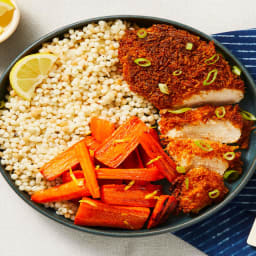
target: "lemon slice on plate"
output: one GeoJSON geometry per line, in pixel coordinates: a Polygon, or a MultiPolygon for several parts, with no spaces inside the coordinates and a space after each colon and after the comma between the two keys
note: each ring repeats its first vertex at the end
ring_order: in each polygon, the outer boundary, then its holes
{"type": "Polygon", "coordinates": [[[7,12],[12,10],[16,7],[12,4],[12,2],[8,0],[0,0],[0,18],[7,12]]]}
{"type": "Polygon", "coordinates": [[[17,62],[13,67],[10,73],[10,81],[12,88],[16,91],[18,95],[27,100],[30,100],[32,97],[35,89],[38,84],[40,84],[47,75],[57,58],[55,55],[51,54],[41,53],[36,54],[28,55],[17,62]]]}

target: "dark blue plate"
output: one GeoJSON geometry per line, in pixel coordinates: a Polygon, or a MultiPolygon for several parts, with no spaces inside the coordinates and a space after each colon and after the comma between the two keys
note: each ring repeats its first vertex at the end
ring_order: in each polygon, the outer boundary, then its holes
{"type": "MultiPolygon", "coordinates": [[[[191,216],[182,215],[175,217],[171,217],[167,222],[160,226],[149,230],[145,229],[137,231],[131,231],[103,228],[94,228],[78,226],[74,225],[73,222],[63,217],[56,214],[54,210],[42,206],[31,201],[27,193],[20,191],[13,181],[10,177],[9,172],[4,170],[2,166],[0,168],[2,174],[6,180],[16,193],[27,203],[35,209],[46,216],[60,223],[75,229],[99,235],[103,235],[119,237],[130,237],[150,235],[154,235],[166,232],[173,232],[189,226],[205,219],[209,217],[218,211],[238,194],[248,181],[253,174],[256,164],[256,160],[255,156],[256,150],[256,141],[254,136],[250,142],[250,146],[248,150],[244,151],[242,155],[242,159],[244,163],[243,174],[240,179],[233,183],[228,185],[230,192],[223,202],[216,205],[209,207],[196,216],[191,217],[191,216]]],[[[162,23],[169,24],[181,29],[184,29],[199,36],[206,41],[214,41],[216,48],[221,52],[231,65],[237,65],[242,71],[242,78],[245,82],[246,86],[246,92],[244,100],[241,103],[242,108],[252,112],[256,109],[256,88],[252,78],[245,68],[228,50],[217,41],[211,37],[191,27],[169,20],[160,18],[141,16],[117,15],[119,16],[113,16],[99,17],[85,20],[65,26],[42,37],[28,47],[20,54],[14,60],[4,72],[0,79],[0,96],[3,100],[9,81],[9,73],[13,65],[21,58],[27,55],[38,51],[43,43],[50,41],[55,37],[61,37],[71,28],[76,29],[81,28],[87,24],[101,20],[107,20],[122,19],[137,23],[138,25],[146,27],[153,24],[162,23]]]]}

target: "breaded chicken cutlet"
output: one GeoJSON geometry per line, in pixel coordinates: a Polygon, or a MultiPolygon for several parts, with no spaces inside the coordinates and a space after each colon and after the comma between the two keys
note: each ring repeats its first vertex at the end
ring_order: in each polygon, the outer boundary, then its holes
{"type": "Polygon", "coordinates": [[[240,160],[241,152],[234,152],[239,146],[231,146],[217,142],[206,140],[180,139],[174,138],[176,139],[169,139],[169,143],[167,147],[168,154],[171,156],[178,166],[181,166],[187,170],[198,167],[203,167],[216,172],[222,176],[227,169],[234,169],[240,173],[241,173],[241,169],[242,163],[240,160]]]}
{"type": "Polygon", "coordinates": [[[202,40],[197,36],[190,33],[184,30],[177,29],[170,25],[158,24],[143,30],[144,34],[143,38],[139,36],[140,30],[128,30],[124,36],[120,41],[119,56],[124,78],[128,83],[132,91],[144,97],[154,104],[158,109],[173,108],[179,108],[187,106],[192,107],[207,104],[219,105],[232,104],[239,102],[244,97],[244,82],[240,79],[239,75],[232,73],[230,66],[221,54],[217,52],[213,42],[207,42],[202,40]]]}
{"type": "Polygon", "coordinates": [[[219,142],[224,143],[235,143],[240,139],[243,127],[244,121],[240,113],[239,105],[234,106],[230,105],[218,107],[208,105],[197,108],[189,109],[184,112],[178,113],[174,111],[168,110],[160,110],[161,118],[159,124],[160,132],[167,137],[172,138],[182,138],[201,139],[205,139],[219,142]]]}

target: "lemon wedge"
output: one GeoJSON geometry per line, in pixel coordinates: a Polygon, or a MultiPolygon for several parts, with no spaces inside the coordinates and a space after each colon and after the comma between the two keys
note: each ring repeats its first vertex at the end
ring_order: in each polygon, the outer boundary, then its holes
{"type": "Polygon", "coordinates": [[[0,0],[0,18],[7,12],[13,10],[15,7],[10,0],[0,0]]]}
{"type": "Polygon", "coordinates": [[[54,54],[41,53],[32,54],[25,57],[18,61],[13,67],[10,73],[10,82],[12,87],[18,95],[27,100],[31,99],[34,93],[36,86],[41,83],[48,73],[52,67],[57,58],[54,54]]]}

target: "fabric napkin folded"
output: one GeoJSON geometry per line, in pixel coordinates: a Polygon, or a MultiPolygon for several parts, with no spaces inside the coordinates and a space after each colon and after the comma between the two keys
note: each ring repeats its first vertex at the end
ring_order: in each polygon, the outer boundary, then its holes
{"type": "MultiPolygon", "coordinates": [[[[255,218],[256,208],[256,175],[255,173],[246,186],[235,199],[215,215],[199,223],[175,233],[179,237],[188,242],[209,255],[216,256],[251,256],[256,255],[256,248],[247,245],[246,241],[255,218]]],[[[256,81],[256,29],[251,29],[249,30],[245,30],[216,34],[212,36],[226,47],[242,62],[256,81]]]]}

